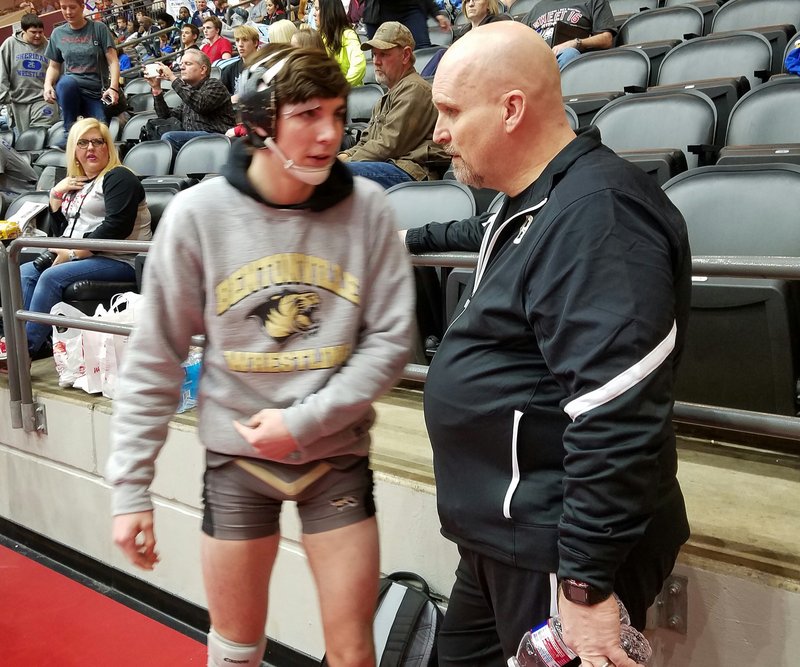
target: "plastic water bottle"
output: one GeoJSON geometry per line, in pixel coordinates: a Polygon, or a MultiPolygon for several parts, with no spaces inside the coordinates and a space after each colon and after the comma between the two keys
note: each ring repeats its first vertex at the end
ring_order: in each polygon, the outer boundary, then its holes
{"type": "MultiPolygon", "coordinates": [[[[507,662],[508,667],[576,667],[581,664],[580,658],[563,642],[560,618],[555,615],[540,626],[525,633],[519,645],[516,656],[509,658],[507,662]]],[[[637,630],[630,625],[630,617],[621,600],[615,595],[620,614],[620,644],[632,660],[645,666],[652,656],[652,650],[646,638],[637,630]]]]}

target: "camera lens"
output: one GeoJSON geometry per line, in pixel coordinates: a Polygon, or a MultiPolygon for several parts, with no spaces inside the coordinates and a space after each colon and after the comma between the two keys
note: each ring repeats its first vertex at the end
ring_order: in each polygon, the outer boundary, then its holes
{"type": "Polygon", "coordinates": [[[52,265],[56,258],[56,254],[53,252],[48,250],[43,252],[33,260],[33,265],[36,270],[41,273],[52,265]]]}

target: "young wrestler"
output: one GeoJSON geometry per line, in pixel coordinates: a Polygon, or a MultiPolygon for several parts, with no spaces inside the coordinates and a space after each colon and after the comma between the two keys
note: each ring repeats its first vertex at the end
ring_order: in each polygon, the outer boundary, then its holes
{"type": "Polygon", "coordinates": [[[112,451],[107,471],[113,490],[113,538],[131,561],[145,570],[158,562],[153,527],[153,504],[148,493],[156,459],[178,400],[184,360],[194,334],[206,335],[199,395],[198,434],[207,449],[202,546],[202,567],[212,625],[208,638],[209,666],[259,666],[264,650],[268,583],[279,545],[279,515],[282,500],[296,501],[303,524],[303,542],[318,590],[328,660],[331,667],[374,666],[371,628],[378,583],[378,541],[368,457],[374,400],[393,385],[403,368],[409,343],[413,306],[411,273],[380,186],[352,177],[336,157],[343,130],[348,86],[337,64],[323,53],[280,45],[267,48],[245,74],[240,110],[249,134],[247,146],[235,145],[224,178],[210,180],[176,196],[163,217],[146,266],[143,317],[131,339],[114,407],[112,451]]]}

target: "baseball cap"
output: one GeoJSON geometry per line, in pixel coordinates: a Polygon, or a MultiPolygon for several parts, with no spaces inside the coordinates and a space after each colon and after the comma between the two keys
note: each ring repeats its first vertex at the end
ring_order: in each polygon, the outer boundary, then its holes
{"type": "Polygon", "coordinates": [[[361,44],[361,50],[368,50],[373,48],[384,49],[390,49],[398,46],[403,47],[408,46],[415,49],[415,42],[411,32],[404,24],[394,21],[382,23],[375,33],[373,38],[361,44]]]}

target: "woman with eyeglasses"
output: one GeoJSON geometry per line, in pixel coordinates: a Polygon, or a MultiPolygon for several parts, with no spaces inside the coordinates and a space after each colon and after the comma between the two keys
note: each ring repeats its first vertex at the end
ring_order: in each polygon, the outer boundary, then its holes
{"type": "MultiPolygon", "coordinates": [[[[50,208],[56,223],[63,229],[61,237],[124,240],[148,240],[152,238],[149,213],[143,188],[136,175],[121,163],[107,126],[94,118],[85,118],[74,123],[67,139],[67,176],[50,190],[50,208]]],[[[62,299],[63,290],[74,282],[84,280],[135,282],[134,255],[84,250],[50,249],[31,262],[21,265],[21,282],[25,309],[46,313],[62,299]]],[[[29,351],[32,357],[38,356],[52,329],[49,325],[27,322],[26,327],[29,351]]]]}

